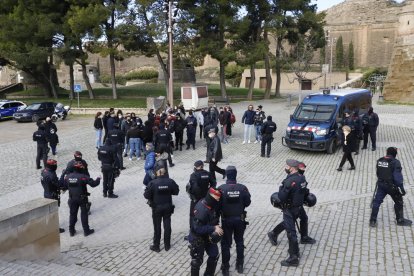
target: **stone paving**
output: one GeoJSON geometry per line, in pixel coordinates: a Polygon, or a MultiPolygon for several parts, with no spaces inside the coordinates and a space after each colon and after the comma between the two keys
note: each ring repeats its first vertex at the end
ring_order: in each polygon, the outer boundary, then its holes
{"type": "MultiPolygon", "coordinates": [[[[223,146],[224,159],[218,166],[236,165],[238,172],[238,181],[247,185],[252,195],[252,204],[247,210],[250,223],[246,232],[245,275],[275,275],[279,273],[290,275],[412,275],[414,259],[414,233],[412,228],[396,227],[392,201],[387,197],[380,211],[377,230],[368,226],[370,211],[369,207],[375,186],[375,161],[384,154],[387,147],[393,145],[400,149],[398,157],[402,162],[407,194],[404,198],[406,217],[414,219],[412,189],[414,165],[413,161],[414,108],[410,106],[375,105],[374,109],[380,116],[377,151],[361,151],[360,155],[354,157],[357,170],[336,172],[341,156],[340,152],[331,155],[287,149],[281,145],[281,138],[294,107],[288,107],[285,102],[259,101],[255,105],[262,104],[267,114],[272,115],[278,126],[272,148],[271,158],[260,158],[260,144],[242,144],[242,133],[241,116],[249,103],[233,104],[237,120],[230,143],[223,146]],[[310,221],[310,235],[319,241],[314,245],[300,245],[301,257],[299,268],[282,268],[279,262],[287,257],[287,238],[283,235],[281,244],[275,247],[269,243],[266,234],[271,229],[281,220],[281,211],[270,206],[269,197],[278,187],[285,176],[284,163],[287,158],[294,158],[305,162],[308,166],[306,174],[311,190],[318,196],[318,205],[307,209],[310,221]]],[[[197,140],[196,149],[174,153],[175,167],[170,170],[170,175],[180,185],[180,195],[174,198],[176,208],[172,220],[172,249],[168,252],[155,253],[149,250],[153,234],[151,212],[143,197],[143,161],[123,159],[127,168],[116,181],[115,189],[119,199],[103,199],[101,186],[91,189],[92,213],[88,220],[97,233],[86,238],[80,234],[72,238],[66,233],[61,234],[62,258],[51,263],[16,262],[10,263],[0,262],[0,275],[17,271],[22,275],[38,274],[53,275],[55,271],[66,275],[104,273],[115,275],[189,275],[189,245],[182,239],[188,230],[189,199],[185,191],[194,160],[205,158],[205,147],[197,140]]],[[[20,124],[10,121],[0,123],[0,132],[18,130],[16,137],[0,138],[0,155],[4,156],[0,170],[1,178],[0,208],[5,208],[43,194],[39,179],[39,171],[35,170],[35,144],[31,139],[34,123],[20,124]]],[[[94,145],[93,118],[71,117],[66,121],[59,121],[58,172],[63,169],[75,150],[80,150],[89,164],[91,175],[95,177],[101,175],[94,145]]],[[[62,204],[59,210],[61,227],[68,228],[67,193],[62,196],[62,204]]],[[[233,253],[231,273],[235,274],[233,253]]],[[[79,220],[77,227],[80,233],[81,227],[79,220]]]]}

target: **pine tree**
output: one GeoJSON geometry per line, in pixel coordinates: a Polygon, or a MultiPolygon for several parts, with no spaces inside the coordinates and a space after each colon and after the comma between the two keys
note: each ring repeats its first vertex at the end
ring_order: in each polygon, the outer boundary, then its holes
{"type": "Polygon", "coordinates": [[[348,54],[348,66],[349,70],[353,70],[355,69],[354,64],[354,48],[352,40],[349,45],[348,54]]]}
{"type": "Polygon", "coordinates": [[[336,46],[336,68],[340,69],[343,68],[344,64],[344,52],[343,41],[342,36],[340,36],[337,41],[336,46]]]}

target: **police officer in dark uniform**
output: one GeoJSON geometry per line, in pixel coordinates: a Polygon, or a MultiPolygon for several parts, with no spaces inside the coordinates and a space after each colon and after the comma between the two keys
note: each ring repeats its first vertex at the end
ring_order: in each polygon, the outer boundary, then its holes
{"type": "Polygon", "coordinates": [[[47,135],[45,131],[45,125],[41,122],[38,126],[38,130],[33,133],[33,141],[37,141],[37,151],[36,162],[36,166],[37,170],[42,168],[40,165],[40,160],[44,160],[43,161],[44,166],[46,166],[47,159],[49,150],[48,145],[47,135]]]}
{"type": "Polygon", "coordinates": [[[171,147],[172,136],[170,132],[166,129],[164,124],[160,124],[160,128],[155,137],[155,147],[157,152],[159,152],[163,151],[168,153],[168,158],[169,166],[172,167],[175,165],[172,161],[171,154],[171,147]]]}
{"type": "Polygon", "coordinates": [[[374,112],[372,107],[370,107],[367,114],[366,114],[362,117],[363,131],[364,134],[363,139],[364,143],[362,149],[367,149],[368,139],[368,135],[370,135],[372,146],[372,151],[376,151],[376,134],[377,128],[379,124],[379,119],[378,115],[374,112]]]}
{"type": "Polygon", "coordinates": [[[261,147],[261,157],[265,157],[265,148],[267,144],[267,150],[266,155],[269,159],[270,155],[271,149],[271,144],[273,140],[273,132],[275,132],[277,128],[276,124],[272,121],[272,116],[268,116],[266,121],[263,125],[261,131],[262,136],[261,147]]]}
{"type": "Polygon", "coordinates": [[[123,165],[123,151],[125,136],[123,132],[119,129],[119,122],[118,124],[117,122],[113,124],[113,129],[109,131],[108,135],[108,139],[110,139],[112,144],[116,150],[119,162],[119,168],[122,170],[126,169],[123,165]]]}
{"type": "Polygon", "coordinates": [[[359,115],[359,111],[360,110],[356,109],[353,114],[352,117],[352,124],[351,129],[353,126],[353,130],[355,133],[357,138],[356,143],[356,150],[355,155],[359,155],[360,143],[363,138],[362,120],[360,119],[359,115]]]}
{"type": "Polygon", "coordinates": [[[174,212],[175,205],[174,207],[172,200],[172,195],[179,195],[179,187],[176,182],[165,175],[166,172],[164,168],[160,167],[156,170],[156,179],[150,181],[145,190],[144,195],[152,209],[152,214],[154,229],[153,245],[149,246],[151,251],[160,252],[161,226],[161,222],[163,222],[164,228],[164,247],[167,252],[171,247],[171,216],[174,212]]]}
{"type": "Polygon", "coordinates": [[[87,236],[94,233],[94,229],[90,229],[88,221],[87,200],[87,192],[86,185],[88,184],[92,187],[98,186],[100,182],[99,176],[95,181],[87,175],[82,173],[85,169],[82,162],[78,161],[74,165],[74,172],[67,175],[64,180],[64,185],[69,191],[69,197],[68,204],[70,209],[69,228],[70,236],[74,236],[76,232],[75,227],[77,220],[77,216],[79,208],[81,209],[81,218],[82,226],[84,231],[84,235],[87,236]]]}
{"type": "Polygon", "coordinates": [[[397,152],[397,148],[393,147],[389,147],[386,152],[387,155],[377,160],[376,173],[378,178],[376,186],[377,185],[372,204],[372,211],[370,219],[370,227],[376,227],[377,223],[377,217],[379,210],[381,204],[386,195],[390,195],[394,202],[394,208],[396,216],[397,225],[402,226],[412,226],[412,221],[404,218],[403,207],[403,197],[406,194],[403,183],[402,169],[400,161],[396,159],[397,152]]]}
{"type": "MultiPolygon", "coordinates": [[[[308,217],[305,210],[303,206],[299,206],[299,212],[298,217],[300,221],[300,229],[301,238],[300,243],[303,244],[312,244],[316,243],[316,240],[308,236],[308,217]]],[[[272,245],[276,246],[278,243],[277,239],[280,234],[285,230],[285,227],[283,222],[281,222],[271,231],[268,234],[269,239],[272,244],[272,245]]],[[[306,168],[306,166],[303,162],[299,162],[298,169],[298,173],[303,176],[306,168]]],[[[306,199],[309,194],[309,189],[307,188],[307,184],[306,179],[304,183],[306,186],[304,195],[305,199],[306,199]]]]}
{"type": "Polygon", "coordinates": [[[190,208],[190,227],[191,229],[193,219],[192,219],[194,208],[197,202],[206,196],[210,187],[216,188],[216,180],[208,171],[204,170],[204,165],[203,161],[199,160],[194,163],[194,172],[191,174],[189,182],[186,189],[191,199],[190,208]]]}
{"type": "MultiPolygon", "coordinates": [[[[47,160],[45,169],[41,171],[41,183],[43,187],[44,191],[44,198],[52,199],[58,201],[58,206],[60,206],[60,191],[62,187],[59,182],[59,180],[56,173],[57,165],[57,161],[52,159],[48,159],[50,160],[47,160]]],[[[61,233],[65,232],[64,228],[59,228],[60,233],[61,233]]]]}
{"type": "Polygon", "coordinates": [[[223,230],[219,225],[219,220],[217,212],[217,209],[221,195],[220,191],[210,188],[208,193],[205,198],[199,201],[196,205],[194,209],[193,222],[189,237],[191,261],[191,276],[198,276],[200,268],[203,262],[204,251],[206,251],[208,257],[206,269],[204,275],[209,276],[214,276],[219,255],[217,243],[223,234],[223,230]]]}
{"type": "Polygon", "coordinates": [[[179,148],[180,151],[182,151],[183,139],[183,133],[185,125],[185,121],[183,120],[182,119],[179,113],[177,113],[176,116],[174,134],[175,132],[175,148],[176,152],[179,148]]]}
{"type": "Polygon", "coordinates": [[[119,174],[119,156],[117,153],[117,148],[111,145],[111,140],[107,139],[104,145],[99,148],[98,153],[98,158],[101,162],[101,168],[103,176],[103,197],[118,198],[118,195],[113,193],[114,188],[115,176],[119,174]]]}
{"type": "Polygon", "coordinates": [[[197,120],[196,119],[193,115],[193,111],[191,110],[190,109],[188,117],[186,119],[187,139],[186,143],[187,145],[187,150],[190,149],[191,144],[193,148],[194,151],[195,149],[195,140],[197,124],[197,120]]]}
{"type": "Polygon", "coordinates": [[[306,181],[303,175],[298,174],[298,169],[299,163],[297,160],[289,159],[286,162],[285,171],[288,175],[279,188],[279,197],[282,204],[284,206],[283,211],[283,224],[286,231],[289,242],[289,258],[281,262],[281,266],[298,266],[299,262],[299,249],[295,224],[296,219],[299,217],[300,208],[303,206],[306,189],[306,181]]]}
{"type": "Polygon", "coordinates": [[[222,264],[221,268],[223,275],[229,275],[230,248],[232,243],[232,239],[233,233],[236,246],[237,257],[236,264],[236,269],[239,273],[243,273],[244,259],[244,233],[247,224],[245,208],[249,206],[251,202],[251,197],[247,187],[241,184],[237,183],[236,179],[237,175],[237,169],[233,166],[228,166],[226,169],[226,176],[227,178],[226,183],[217,188],[222,194],[220,201],[219,209],[221,214],[222,227],[224,232],[222,242],[221,240],[222,264]]]}

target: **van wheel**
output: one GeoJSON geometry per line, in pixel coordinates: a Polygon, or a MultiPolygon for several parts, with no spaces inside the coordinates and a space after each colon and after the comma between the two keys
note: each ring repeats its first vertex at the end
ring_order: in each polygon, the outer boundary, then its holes
{"type": "Polygon", "coordinates": [[[40,119],[38,115],[33,115],[32,117],[32,121],[35,122],[36,122],[40,119]]]}
{"type": "Polygon", "coordinates": [[[327,152],[328,154],[332,154],[335,153],[337,148],[336,143],[336,139],[333,139],[329,144],[328,149],[327,147],[327,152]]]}

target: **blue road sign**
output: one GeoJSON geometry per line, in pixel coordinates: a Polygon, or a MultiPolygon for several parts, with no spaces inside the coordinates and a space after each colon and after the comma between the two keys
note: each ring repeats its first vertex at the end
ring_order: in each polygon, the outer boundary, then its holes
{"type": "Polygon", "coordinates": [[[75,84],[74,87],[74,92],[76,93],[80,93],[82,91],[82,87],[81,84],[75,84]]]}

